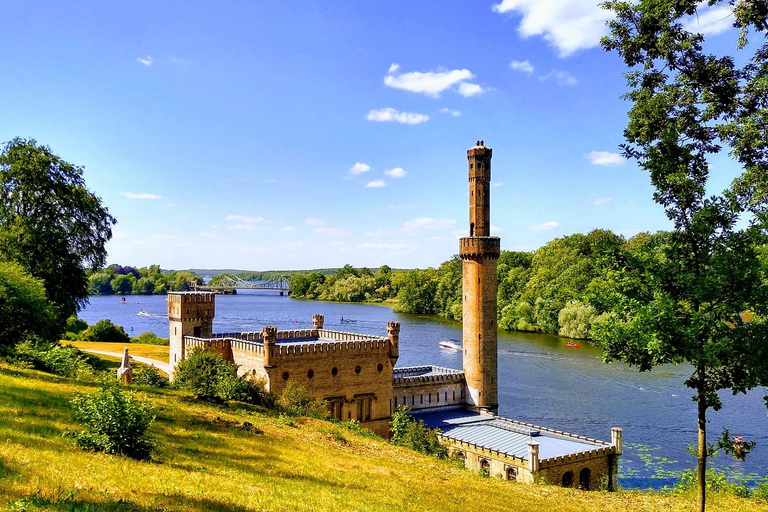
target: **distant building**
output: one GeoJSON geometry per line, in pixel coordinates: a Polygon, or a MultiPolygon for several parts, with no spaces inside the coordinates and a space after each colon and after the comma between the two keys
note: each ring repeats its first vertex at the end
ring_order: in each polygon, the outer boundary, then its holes
{"type": "Polygon", "coordinates": [[[212,324],[215,312],[215,294],[208,292],[176,292],[168,294],[168,313],[170,324],[170,363],[173,368],[195,346],[216,352],[239,366],[238,372],[264,379],[270,391],[279,396],[290,382],[296,382],[327,404],[329,415],[339,419],[355,421],[384,437],[389,437],[389,421],[397,405],[409,406],[412,417],[440,430],[440,440],[471,469],[487,471],[490,475],[523,482],[545,481],[553,484],[584,489],[615,486],[617,459],[622,453],[622,429],[614,428],[609,443],[497,417],[498,399],[496,301],[496,263],[500,254],[500,238],[490,236],[490,190],[492,150],[479,141],[468,151],[470,194],[470,236],[460,240],[460,255],[463,261],[463,371],[431,366],[394,368],[399,355],[399,322],[387,322],[387,336],[376,336],[323,329],[324,315],[313,315],[313,329],[280,331],[268,325],[260,332],[212,334],[212,324]]]}

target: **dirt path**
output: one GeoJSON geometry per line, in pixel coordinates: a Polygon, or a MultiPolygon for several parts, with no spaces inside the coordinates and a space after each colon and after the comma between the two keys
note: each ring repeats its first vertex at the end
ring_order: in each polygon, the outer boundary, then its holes
{"type": "MultiPolygon", "coordinates": [[[[141,363],[156,367],[158,369],[170,375],[171,368],[169,363],[165,363],[152,358],[130,355],[130,349],[129,351],[129,356],[131,360],[141,363]]],[[[95,354],[110,356],[120,358],[124,357],[122,353],[104,351],[80,348],[82,351],[95,354]]]]}

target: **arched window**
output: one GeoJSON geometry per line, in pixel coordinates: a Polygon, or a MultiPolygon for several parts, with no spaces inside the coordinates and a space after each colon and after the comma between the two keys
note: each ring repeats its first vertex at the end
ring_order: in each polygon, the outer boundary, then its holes
{"type": "Polygon", "coordinates": [[[516,481],[517,472],[515,467],[508,467],[506,471],[506,476],[508,481],[516,481]]]}
{"type": "Polygon", "coordinates": [[[572,471],[568,471],[562,475],[562,487],[569,488],[573,486],[574,480],[574,476],[572,471]]]}
{"type": "Polygon", "coordinates": [[[490,461],[487,459],[481,459],[480,462],[480,471],[486,475],[490,475],[490,461]]]}
{"type": "Polygon", "coordinates": [[[579,474],[579,488],[582,490],[590,490],[591,470],[588,468],[583,468],[579,474]]]}

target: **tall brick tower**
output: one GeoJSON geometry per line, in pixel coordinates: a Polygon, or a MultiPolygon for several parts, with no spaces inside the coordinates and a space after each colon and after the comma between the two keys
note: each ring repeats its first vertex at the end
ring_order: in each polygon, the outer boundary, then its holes
{"type": "Polygon", "coordinates": [[[496,412],[498,407],[497,358],[497,327],[496,320],[497,298],[497,284],[496,277],[497,261],[500,255],[500,238],[490,236],[490,189],[492,149],[485,146],[483,141],[478,141],[475,146],[467,151],[469,170],[470,237],[460,238],[460,253],[463,263],[463,367],[466,381],[465,402],[472,407],[496,412]]]}

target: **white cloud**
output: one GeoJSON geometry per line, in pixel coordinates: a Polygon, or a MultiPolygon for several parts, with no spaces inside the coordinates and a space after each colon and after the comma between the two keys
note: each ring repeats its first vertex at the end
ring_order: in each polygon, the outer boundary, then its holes
{"type": "Polygon", "coordinates": [[[554,221],[549,221],[547,222],[530,226],[531,231],[545,231],[555,229],[561,226],[559,223],[554,221]]]}
{"type": "Polygon", "coordinates": [[[350,173],[354,175],[358,175],[365,172],[368,172],[371,168],[370,166],[364,163],[358,162],[356,162],[350,169],[350,173]]]}
{"type": "Polygon", "coordinates": [[[461,115],[461,111],[451,109],[447,108],[441,108],[439,111],[442,113],[448,114],[453,117],[460,117],[461,115]]]}
{"type": "Polygon", "coordinates": [[[393,121],[405,124],[409,124],[413,125],[423,123],[429,120],[429,116],[424,114],[398,111],[392,108],[385,108],[377,110],[371,110],[367,115],[366,119],[372,121],[384,122],[393,121]]]}
{"type": "Polygon", "coordinates": [[[237,224],[233,225],[229,225],[227,229],[231,230],[248,231],[268,231],[270,228],[262,227],[258,227],[251,224],[237,224]]]}
{"type": "Polygon", "coordinates": [[[237,220],[243,222],[252,224],[253,223],[259,223],[265,220],[263,217],[255,217],[243,215],[228,215],[225,220],[237,220]]]}
{"type": "Polygon", "coordinates": [[[374,249],[395,250],[399,250],[406,249],[408,246],[405,244],[382,244],[367,243],[359,245],[359,248],[364,249],[374,249]]]}
{"type": "Polygon", "coordinates": [[[121,192],[120,194],[125,197],[130,199],[147,200],[156,200],[163,199],[163,197],[159,195],[155,194],[145,193],[141,193],[121,192]]]}
{"type": "Polygon", "coordinates": [[[297,228],[296,228],[292,226],[287,226],[283,228],[282,227],[281,231],[288,232],[294,232],[298,231],[297,228]]]}
{"type": "Polygon", "coordinates": [[[347,236],[351,233],[346,230],[338,228],[317,228],[313,230],[314,233],[330,237],[336,237],[347,236]]]}
{"type": "Polygon", "coordinates": [[[403,225],[403,229],[408,232],[414,232],[429,231],[441,229],[454,229],[457,221],[448,219],[437,219],[428,217],[426,218],[421,218],[405,222],[403,225]]]}
{"type": "Polygon", "coordinates": [[[554,70],[546,75],[540,75],[539,78],[542,81],[547,81],[553,78],[559,86],[574,86],[578,84],[578,80],[569,73],[565,71],[554,70]]]}
{"type": "Polygon", "coordinates": [[[626,161],[621,154],[604,151],[593,151],[586,155],[586,156],[593,165],[610,166],[614,166],[623,165],[626,161]]]}
{"type": "Polygon", "coordinates": [[[503,229],[493,225],[491,225],[490,228],[491,235],[494,236],[503,233],[504,231],[503,229]]]}
{"type": "Polygon", "coordinates": [[[413,72],[398,74],[393,74],[399,69],[399,65],[393,63],[384,79],[385,86],[427,95],[436,98],[445,90],[458,86],[458,92],[466,97],[484,92],[479,85],[467,83],[467,81],[473,79],[474,75],[467,69],[458,69],[447,71],[413,72]]]}
{"type": "Polygon", "coordinates": [[[569,0],[503,0],[499,3],[492,5],[492,10],[502,14],[516,14],[522,17],[517,29],[520,37],[541,36],[557,50],[560,56],[567,56],[579,50],[595,47],[599,45],[600,38],[609,32],[604,22],[612,18],[612,12],[599,8],[599,1],[569,0]]]}
{"type": "Polygon", "coordinates": [[[322,226],[326,224],[327,223],[323,220],[316,218],[308,218],[305,220],[305,224],[310,225],[322,226]]]}
{"type": "Polygon", "coordinates": [[[385,181],[380,179],[381,180],[375,180],[370,182],[366,184],[366,188],[382,188],[386,186],[386,185],[385,181]]]}
{"type": "Polygon", "coordinates": [[[495,187],[499,187],[503,186],[503,182],[494,182],[492,186],[495,187]]]}
{"type": "Polygon", "coordinates": [[[513,60],[509,65],[511,69],[522,72],[528,74],[533,74],[534,68],[528,60],[523,61],[519,61],[513,60]]]}
{"type": "Polygon", "coordinates": [[[732,9],[727,6],[707,7],[701,4],[698,15],[689,17],[683,24],[685,29],[692,32],[697,32],[706,35],[715,35],[723,32],[733,27],[734,18],[732,9]]]}
{"type": "Polygon", "coordinates": [[[149,55],[145,56],[147,57],[142,58],[140,57],[136,59],[137,61],[147,67],[151,66],[152,62],[152,57],[149,55]]]}
{"type": "Polygon", "coordinates": [[[589,202],[594,205],[601,206],[599,205],[604,205],[609,203],[614,199],[611,197],[603,197],[601,198],[591,199],[587,202],[589,202]]]}
{"type": "Polygon", "coordinates": [[[400,167],[396,167],[396,168],[385,170],[384,173],[385,174],[393,178],[399,178],[404,177],[407,173],[404,169],[400,167]]]}
{"type": "Polygon", "coordinates": [[[464,83],[459,84],[459,88],[458,92],[465,97],[470,97],[485,92],[483,88],[477,84],[469,83],[464,83]]]}

